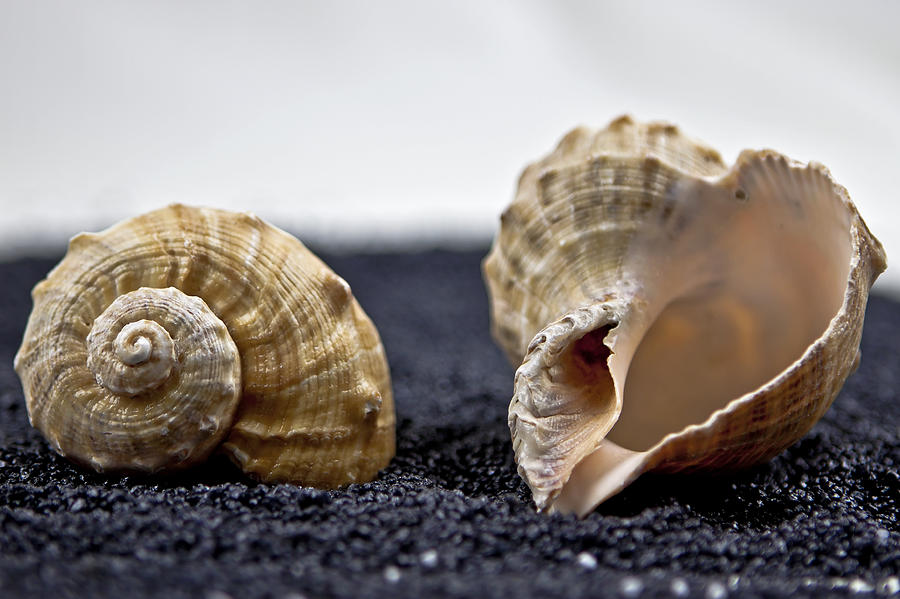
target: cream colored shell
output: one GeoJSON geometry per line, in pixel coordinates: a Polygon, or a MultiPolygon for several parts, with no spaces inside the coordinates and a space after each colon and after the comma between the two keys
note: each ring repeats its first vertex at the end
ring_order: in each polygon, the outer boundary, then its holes
{"type": "Polygon", "coordinates": [[[33,291],[34,306],[15,365],[24,387],[30,420],[61,455],[100,471],[153,472],[183,468],[206,459],[218,447],[251,476],[266,481],[285,481],[327,488],[372,480],[394,455],[394,409],[387,362],[377,331],[351,294],[350,287],[295,238],[249,214],[174,205],[126,221],[98,234],[80,234],[71,241],[66,257],[33,291]]]}
{"type": "Polygon", "coordinates": [[[729,170],[716,152],[663,123],[640,124],[624,116],[598,132],[579,127],[567,135],[548,157],[524,169],[515,200],[502,215],[500,232],[483,267],[490,294],[494,336],[518,368],[508,417],[519,472],[531,487],[538,509],[586,513],[646,471],[728,470],[771,459],[806,433],[828,408],[856,363],[868,290],[885,265],[883,249],[864,224],[845,191],[820,164],[800,164],[772,151],[744,151],[729,170]]]}

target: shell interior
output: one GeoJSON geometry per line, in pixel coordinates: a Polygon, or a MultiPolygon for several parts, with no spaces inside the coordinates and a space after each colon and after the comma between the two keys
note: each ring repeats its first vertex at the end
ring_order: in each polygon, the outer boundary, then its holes
{"type": "Polygon", "coordinates": [[[622,411],[607,438],[627,449],[647,451],[667,435],[703,421],[730,401],[762,386],[803,355],[806,349],[824,333],[843,301],[851,255],[849,215],[825,176],[817,171],[793,172],[775,158],[751,159],[734,182],[681,181],[667,191],[674,206],[658,227],[646,227],[634,238],[622,266],[624,276],[642,280],[649,325],[640,337],[632,355],[627,345],[620,351],[613,335],[610,369],[617,374],[623,393],[622,411]]]}

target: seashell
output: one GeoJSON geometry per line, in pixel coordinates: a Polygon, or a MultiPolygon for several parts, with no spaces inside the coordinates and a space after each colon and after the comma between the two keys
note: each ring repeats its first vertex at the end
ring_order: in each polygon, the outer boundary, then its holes
{"type": "Polygon", "coordinates": [[[348,285],[295,238],[249,214],[175,205],[124,221],[98,234],[80,234],[71,240],[67,255],[33,291],[34,306],[14,365],[24,387],[29,418],[57,452],[78,463],[100,471],[157,472],[184,468],[205,460],[217,447],[250,476],[265,481],[283,481],[327,488],[371,480],[390,461],[395,451],[393,399],[386,357],[376,329],[353,296],[348,285]]]}
{"type": "Polygon", "coordinates": [[[518,470],[530,487],[538,510],[586,514],[645,472],[722,471],[753,465],[773,458],[805,434],[824,413],[859,360],[859,346],[868,289],[886,265],[883,249],[867,228],[845,191],[819,163],[799,164],[773,151],[744,151],[730,170],[713,150],[664,123],[640,124],[625,116],[598,131],[578,127],[563,138],[553,153],[523,171],[515,199],[502,215],[500,231],[483,268],[491,299],[492,334],[518,368],[508,418],[518,470]]]}

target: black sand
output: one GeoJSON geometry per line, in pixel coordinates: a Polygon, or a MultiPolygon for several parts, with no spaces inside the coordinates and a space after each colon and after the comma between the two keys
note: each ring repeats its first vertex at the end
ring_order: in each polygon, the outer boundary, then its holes
{"type": "Polygon", "coordinates": [[[175,478],[108,477],[82,471],[56,456],[27,422],[21,388],[11,365],[30,307],[29,289],[55,262],[23,259],[0,267],[0,597],[235,597],[532,597],[548,598],[658,596],[682,597],[883,596],[900,592],[900,304],[876,296],[870,300],[862,363],[824,419],[804,439],[767,465],[732,476],[676,478],[646,476],[584,520],[534,514],[526,488],[515,472],[505,417],[514,372],[489,337],[486,299],[478,268],[482,253],[431,252],[422,254],[345,256],[326,259],[347,281],[380,330],[391,362],[399,423],[397,457],[377,481],[335,492],[251,483],[223,458],[175,478]]]}

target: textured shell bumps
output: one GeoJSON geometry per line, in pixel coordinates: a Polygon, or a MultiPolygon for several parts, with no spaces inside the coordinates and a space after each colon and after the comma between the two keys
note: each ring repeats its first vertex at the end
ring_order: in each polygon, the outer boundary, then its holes
{"type": "Polygon", "coordinates": [[[348,285],[293,237],[251,215],[175,205],[125,221],[99,234],[80,234],[72,240],[66,257],[33,291],[34,306],[15,365],[24,387],[30,420],[61,455],[100,471],[155,472],[183,468],[202,461],[219,448],[247,473],[263,481],[286,481],[327,488],[371,480],[394,454],[394,412],[388,365],[377,331],[354,298],[348,285]]]}
{"type": "Polygon", "coordinates": [[[586,513],[646,471],[723,470],[747,466],[772,458],[805,434],[828,408],[856,364],[868,289],[885,266],[884,251],[865,225],[846,193],[819,164],[801,165],[773,151],[744,151],[730,170],[715,151],[681,134],[676,127],[663,123],[640,124],[624,116],[602,130],[574,129],[548,157],[524,169],[515,200],[503,214],[500,232],[483,266],[490,294],[494,336],[518,369],[508,418],[519,471],[531,488],[538,509],[586,513]]]}

